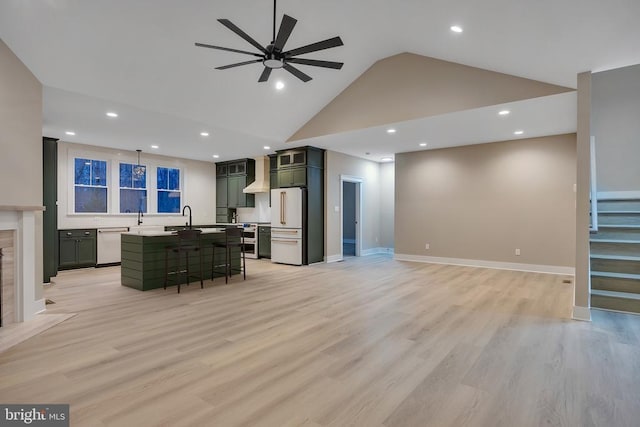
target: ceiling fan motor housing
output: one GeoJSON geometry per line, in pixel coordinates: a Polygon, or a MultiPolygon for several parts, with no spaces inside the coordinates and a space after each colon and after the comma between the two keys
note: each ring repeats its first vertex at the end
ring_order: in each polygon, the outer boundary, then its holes
{"type": "Polygon", "coordinates": [[[264,66],[273,69],[278,69],[284,67],[284,57],[281,52],[276,50],[273,44],[269,44],[266,48],[267,52],[268,52],[265,56],[263,62],[264,66]]]}

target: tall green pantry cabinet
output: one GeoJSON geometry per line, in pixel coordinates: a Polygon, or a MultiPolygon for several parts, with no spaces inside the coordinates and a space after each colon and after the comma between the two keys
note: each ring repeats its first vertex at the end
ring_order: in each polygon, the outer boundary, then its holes
{"type": "Polygon", "coordinates": [[[43,213],[43,283],[49,283],[51,278],[57,276],[58,266],[58,241],[57,218],[57,159],[58,139],[46,137],[43,137],[43,205],[45,209],[43,213]]]}

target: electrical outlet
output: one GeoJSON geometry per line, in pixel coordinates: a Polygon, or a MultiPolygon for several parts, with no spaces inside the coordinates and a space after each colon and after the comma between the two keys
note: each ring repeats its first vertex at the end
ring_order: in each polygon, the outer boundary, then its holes
{"type": "Polygon", "coordinates": [[[425,250],[429,250],[430,249],[430,245],[431,244],[427,243],[425,245],[425,250]]]}
{"type": "Polygon", "coordinates": [[[519,248],[516,248],[515,250],[515,254],[516,256],[520,256],[521,254],[521,252],[519,248]]]}

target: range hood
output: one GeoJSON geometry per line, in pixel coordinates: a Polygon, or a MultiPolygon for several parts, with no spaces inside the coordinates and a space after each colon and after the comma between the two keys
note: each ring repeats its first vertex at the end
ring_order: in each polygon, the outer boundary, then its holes
{"type": "Polygon", "coordinates": [[[245,188],[243,189],[243,193],[268,193],[270,190],[270,178],[269,173],[270,169],[269,162],[269,158],[265,156],[260,156],[262,157],[255,158],[255,181],[250,184],[245,188]]]}

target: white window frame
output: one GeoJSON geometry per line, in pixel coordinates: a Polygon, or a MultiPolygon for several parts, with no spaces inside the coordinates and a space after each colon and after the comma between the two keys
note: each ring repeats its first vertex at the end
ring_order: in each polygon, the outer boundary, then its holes
{"type": "MultiPolygon", "coordinates": [[[[159,164],[154,167],[154,179],[155,189],[154,193],[155,197],[154,203],[155,213],[158,215],[168,215],[170,216],[181,215],[181,210],[183,206],[184,184],[184,176],[183,169],[179,167],[162,165],[163,164],[159,164]],[[179,175],[180,181],[179,190],[166,190],[157,188],[157,172],[158,168],[174,169],[179,171],[179,175]],[[180,197],[179,212],[176,213],[172,212],[158,212],[158,195],[160,191],[173,192],[180,192],[180,197]]],[[[150,202],[150,199],[147,200],[150,202]]]]}

